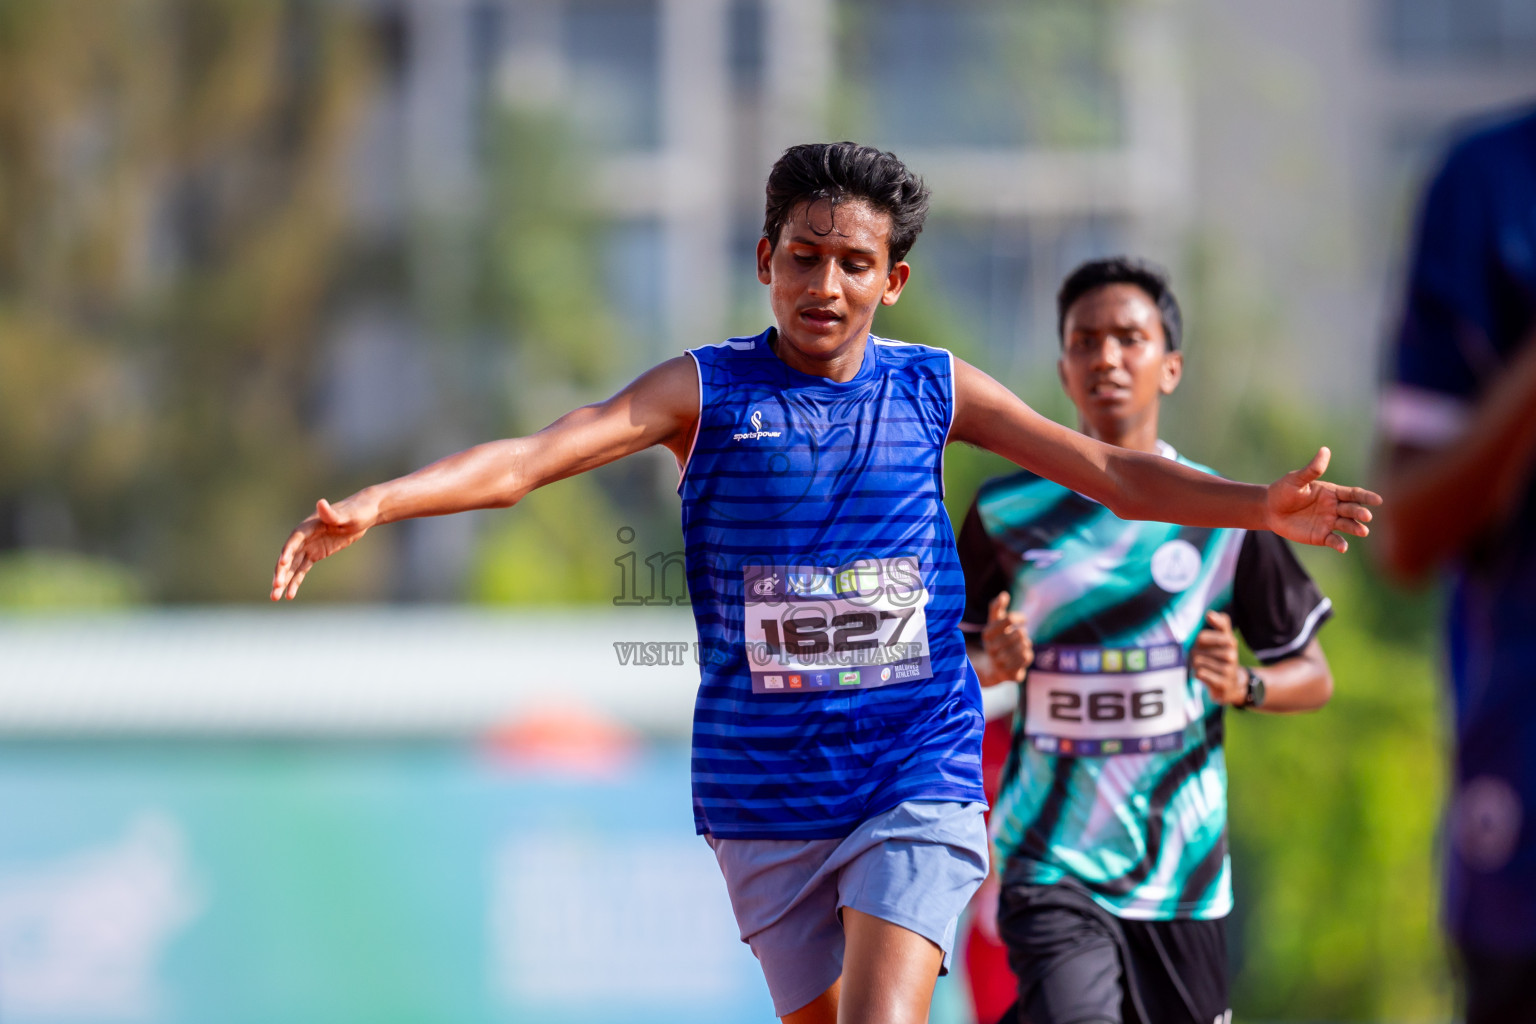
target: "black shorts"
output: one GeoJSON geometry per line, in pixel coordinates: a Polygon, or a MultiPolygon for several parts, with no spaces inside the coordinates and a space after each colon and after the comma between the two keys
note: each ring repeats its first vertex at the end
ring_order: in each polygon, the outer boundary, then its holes
{"type": "Polygon", "coordinates": [[[1081,886],[1067,882],[1047,886],[1010,881],[1005,873],[999,908],[998,927],[1019,985],[1019,1001],[1002,1021],[1034,1024],[1230,1024],[1225,920],[1132,921],[1119,919],[1095,903],[1081,886]]]}

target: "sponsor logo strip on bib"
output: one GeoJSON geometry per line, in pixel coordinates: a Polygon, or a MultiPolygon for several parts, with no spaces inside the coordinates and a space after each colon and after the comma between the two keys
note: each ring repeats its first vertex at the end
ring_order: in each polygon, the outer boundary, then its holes
{"type": "Polygon", "coordinates": [[[1046,644],[1035,647],[1035,658],[1026,678],[1025,731],[1028,742],[1041,752],[1077,756],[1101,756],[1171,750],[1181,747],[1183,733],[1198,712],[1188,699],[1186,665],[1182,645],[1172,643],[1141,647],[1112,647],[1046,644]]]}
{"type": "Polygon", "coordinates": [[[862,559],[841,567],[795,566],[748,566],[744,568],[744,635],[754,694],[782,694],[870,688],[932,677],[925,610],[928,597],[916,557],[862,559]]]}

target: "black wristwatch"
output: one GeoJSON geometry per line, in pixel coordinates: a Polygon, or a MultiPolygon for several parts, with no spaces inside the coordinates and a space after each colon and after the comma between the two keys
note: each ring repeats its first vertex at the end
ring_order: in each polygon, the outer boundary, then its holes
{"type": "Polygon", "coordinates": [[[1263,679],[1251,668],[1245,668],[1247,676],[1245,700],[1238,708],[1242,709],[1256,709],[1263,705],[1265,698],[1265,685],[1263,679]]]}

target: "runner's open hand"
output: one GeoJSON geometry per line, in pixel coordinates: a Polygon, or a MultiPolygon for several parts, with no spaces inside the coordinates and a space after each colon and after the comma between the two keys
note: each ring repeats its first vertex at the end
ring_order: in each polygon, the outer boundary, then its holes
{"type": "Polygon", "coordinates": [[[1220,704],[1235,706],[1245,704],[1247,696],[1247,676],[1238,661],[1238,646],[1229,615],[1216,611],[1208,611],[1206,615],[1207,628],[1198,634],[1190,663],[1191,673],[1207,687],[1213,700],[1220,704]]]}
{"type": "Polygon", "coordinates": [[[367,500],[355,495],[333,506],[323,498],[317,502],[315,513],[306,518],[292,533],[284,545],[274,571],[271,600],[293,599],[308,572],[318,561],[343,549],[362,537],[377,520],[378,508],[367,500]]]}
{"type": "Polygon", "coordinates": [[[1328,546],[1341,553],[1347,550],[1349,542],[1340,534],[1367,537],[1372,514],[1368,506],[1381,505],[1380,495],[1363,488],[1339,486],[1319,479],[1332,458],[1329,449],[1323,446],[1305,468],[1288,473],[1268,487],[1268,509],[1271,531],[1296,542],[1328,546]]]}
{"type": "Polygon", "coordinates": [[[982,632],[983,645],[994,672],[994,682],[1021,681],[1033,659],[1033,648],[1026,629],[1027,618],[1024,613],[1007,611],[1011,595],[1005,591],[998,593],[989,606],[988,621],[982,632]]]}

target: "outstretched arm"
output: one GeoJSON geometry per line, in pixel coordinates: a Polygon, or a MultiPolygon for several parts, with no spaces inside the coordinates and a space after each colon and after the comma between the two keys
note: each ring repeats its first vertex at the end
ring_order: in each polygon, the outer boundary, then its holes
{"type": "Polygon", "coordinates": [[[1515,512],[1536,467],[1536,334],[1529,336],[1507,370],[1473,408],[1464,427],[1442,446],[1428,449],[1399,442],[1390,444],[1380,461],[1384,463],[1381,487],[1392,500],[1391,513],[1384,513],[1382,559],[1389,571],[1405,582],[1415,582],[1442,563],[1462,555],[1483,534],[1502,525],[1515,512]]]}
{"type": "Polygon", "coordinates": [[[955,359],[955,410],[950,439],[977,445],[1100,502],[1121,518],[1158,520],[1196,526],[1267,529],[1295,541],[1347,551],[1346,535],[1366,537],[1371,514],[1368,506],[1380,504],[1380,496],[1362,488],[1339,486],[1319,479],[1329,460],[1329,450],[1322,448],[1307,467],[1287,474],[1270,486],[1237,483],[1184,466],[1163,457],[1104,444],[1039,415],[999,383],[971,365],[955,359]]]}
{"type": "Polygon", "coordinates": [[[445,458],[405,476],[364,489],[333,505],[322,499],[285,542],[272,578],[271,599],[293,598],[313,564],[357,541],[370,527],[404,519],[510,506],[538,487],[603,465],[656,444],[668,446],[681,464],[686,457],[699,414],[698,381],[694,360],[682,355],[651,369],[606,401],[576,409],[534,435],[481,444],[445,458]]]}

